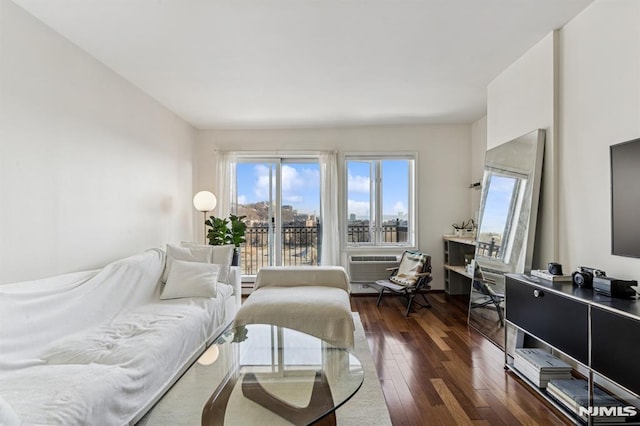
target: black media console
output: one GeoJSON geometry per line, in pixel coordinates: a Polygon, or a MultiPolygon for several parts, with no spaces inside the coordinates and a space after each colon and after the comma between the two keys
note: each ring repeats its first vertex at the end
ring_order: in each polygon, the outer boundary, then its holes
{"type": "MultiPolygon", "coordinates": [[[[507,274],[506,279],[506,322],[516,328],[518,336],[516,346],[522,345],[523,337],[549,346],[574,361],[577,370],[585,375],[589,383],[589,391],[593,392],[594,383],[605,382],[636,400],[640,392],[640,309],[640,300],[611,298],[595,293],[590,289],[578,288],[571,283],[557,283],[522,274],[507,274]]],[[[575,422],[583,421],[561,404],[555,403],[544,390],[536,387],[514,368],[510,352],[507,337],[513,337],[505,332],[505,367],[513,371],[530,384],[575,422]]]]}

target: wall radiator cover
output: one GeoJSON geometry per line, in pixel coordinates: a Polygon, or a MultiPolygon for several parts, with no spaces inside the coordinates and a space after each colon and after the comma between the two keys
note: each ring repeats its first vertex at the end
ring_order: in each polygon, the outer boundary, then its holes
{"type": "Polygon", "coordinates": [[[349,272],[351,283],[372,283],[377,280],[386,279],[390,273],[387,268],[395,267],[399,265],[401,255],[353,255],[349,257],[349,272]]]}

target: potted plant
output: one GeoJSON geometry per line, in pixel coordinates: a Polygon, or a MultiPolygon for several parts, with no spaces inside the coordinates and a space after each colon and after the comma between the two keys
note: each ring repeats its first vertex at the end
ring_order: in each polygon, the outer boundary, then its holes
{"type": "Polygon", "coordinates": [[[228,227],[229,222],[228,219],[224,219],[213,216],[209,216],[211,217],[205,221],[205,226],[211,227],[207,232],[207,238],[210,245],[220,245],[229,244],[228,239],[228,235],[230,231],[228,227]]]}
{"type": "Polygon", "coordinates": [[[207,233],[207,237],[210,245],[218,245],[233,244],[235,248],[232,263],[233,266],[239,266],[239,259],[240,245],[246,241],[245,236],[247,226],[244,220],[247,216],[239,216],[232,214],[227,218],[219,218],[211,215],[204,225],[210,227],[207,233]]]}
{"type": "Polygon", "coordinates": [[[454,235],[458,237],[462,237],[467,238],[474,236],[475,227],[475,223],[473,219],[469,219],[468,221],[464,221],[460,224],[453,223],[452,227],[454,228],[454,235]]]}

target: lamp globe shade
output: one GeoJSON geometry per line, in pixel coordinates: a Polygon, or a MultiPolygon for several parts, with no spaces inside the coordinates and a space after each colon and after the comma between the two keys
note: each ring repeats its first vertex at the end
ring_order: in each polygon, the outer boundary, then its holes
{"type": "Polygon", "coordinates": [[[203,212],[207,212],[213,210],[217,204],[217,200],[214,194],[208,191],[201,191],[194,195],[193,201],[194,207],[199,211],[203,212]]]}

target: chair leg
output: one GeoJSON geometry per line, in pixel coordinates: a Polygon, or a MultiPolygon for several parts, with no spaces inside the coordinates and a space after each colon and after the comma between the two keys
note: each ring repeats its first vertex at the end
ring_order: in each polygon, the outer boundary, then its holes
{"type": "Polygon", "coordinates": [[[422,307],[431,308],[431,304],[430,303],[426,297],[425,293],[421,293],[421,295],[425,303],[426,304],[422,307]]]}
{"type": "Polygon", "coordinates": [[[377,301],[376,306],[379,306],[380,302],[384,292],[385,288],[386,287],[382,286],[381,287],[377,301]]]}
{"type": "Polygon", "coordinates": [[[412,294],[407,295],[408,299],[407,308],[405,312],[405,316],[406,318],[409,314],[413,302],[414,296],[415,298],[415,293],[410,293],[412,294]]]}
{"type": "MultiPolygon", "coordinates": [[[[413,303],[417,293],[413,292],[406,294],[406,296],[408,300],[407,308],[405,312],[405,316],[408,316],[413,303]]],[[[420,303],[419,301],[415,301],[415,303],[419,305],[421,307],[427,308],[431,308],[432,307],[425,295],[425,294],[421,292],[419,293],[424,300],[424,304],[420,303]]]]}
{"type": "Polygon", "coordinates": [[[504,322],[503,309],[500,305],[498,301],[493,300],[493,302],[496,308],[497,314],[498,314],[500,323],[503,328],[504,326],[504,322]]]}

